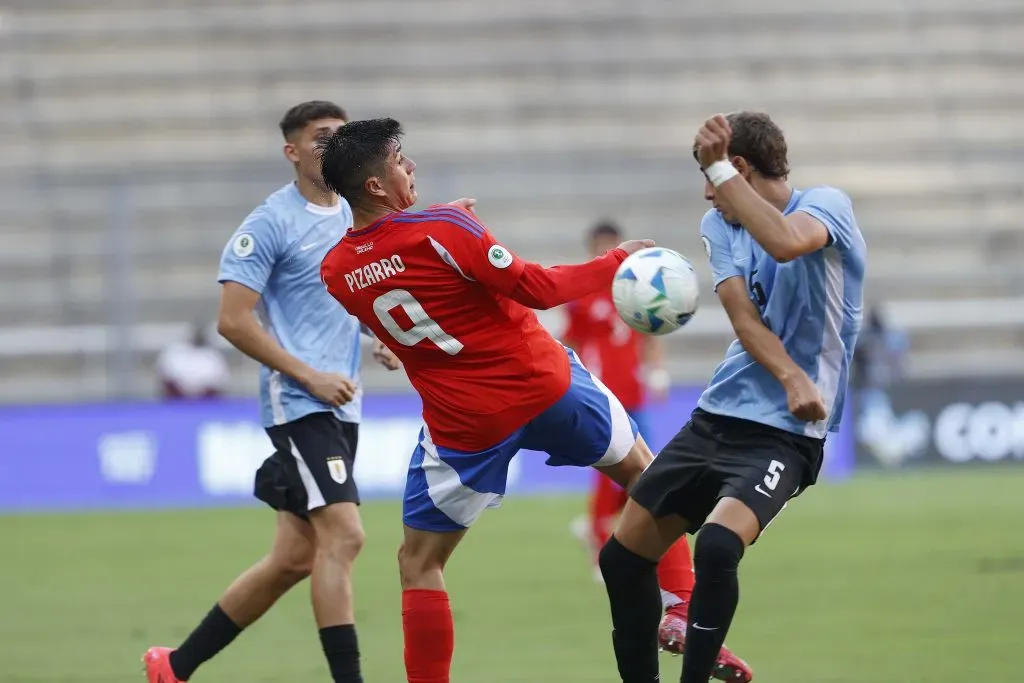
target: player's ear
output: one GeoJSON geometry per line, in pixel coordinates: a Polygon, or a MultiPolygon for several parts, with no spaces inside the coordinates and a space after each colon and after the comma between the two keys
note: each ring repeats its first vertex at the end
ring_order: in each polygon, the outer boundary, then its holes
{"type": "Polygon", "coordinates": [[[283,150],[284,156],[291,162],[294,164],[299,162],[299,159],[295,145],[291,141],[284,143],[283,150]]]}
{"type": "Polygon", "coordinates": [[[750,175],[755,169],[746,159],[740,156],[734,156],[731,160],[732,165],[736,168],[740,175],[749,180],[750,175]]]}
{"type": "Polygon", "coordinates": [[[368,195],[382,197],[387,195],[381,178],[375,176],[371,176],[365,181],[364,188],[368,195]]]}

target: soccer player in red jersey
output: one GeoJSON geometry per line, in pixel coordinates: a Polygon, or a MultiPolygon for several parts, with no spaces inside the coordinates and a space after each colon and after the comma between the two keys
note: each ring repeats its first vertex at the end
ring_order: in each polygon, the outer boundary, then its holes
{"type": "MultiPolygon", "coordinates": [[[[659,338],[640,334],[625,324],[615,310],[610,288],[604,288],[566,305],[567,326],[562,336],[564,343],[578,353],[585,367],[597,376],[620,401],[636,424],[641,437],[649,438],[648,418],[645,411],[648,390],[662,400],[667,397],[670,379],[662,363],[663,352],[659,338]],[[648,366],[647,383],[643,381],[644,364],[648,366]]],[[[682,536],[662,558],[658,566],[658,577],[665,614],[659,626],[659,644],[665,650],[677,655],[684,653],[687,611],[695,579],[690,548],[686,536],[682,536]]],[[[588,508],[589,524],[585,533],[589,545],[594,551],[595,569],[598,550],[607,543],[628,497],[626,490],[604,474],[596,471],[588,508]]],[[[623,240],[624,236],[620,228],[610,221],[601,221],[588,232],[587,244],[592,258],[605,253],[623,240]]],[[[724,680],[736,680],[736,670],[746,665],[723,646],[715,673],[724,680]]]]}
{"type": "Polygon", "coordinates": [[[542,327],[531,309],[547,309],[610,287],[616,269],[629,253],[654,243],[646,239],[629,242],[585,264],[547,268],[521,260],[497,242],[471,211],[473,201],[436,206],[414,214],[405,211],[416,202],[414,163],[401,151],[401,126],[391,118],[348,123],[323,143],[321,163],[326,183],[349,201],[354,215],[353,227],[324,259],[320,273],[330,293],[399,357],[423,402],[424,425],[411,459],[403,505],[404,541],[399,552],[407,680],[411,683],[448,683],[455,633],[442,571],[459,542],[485,508],[498,506],[504,494],[509,462],[520,448],[547,452],[549,465],[595,466],[628,489],[653,458],[621,403],[542,327]]]}

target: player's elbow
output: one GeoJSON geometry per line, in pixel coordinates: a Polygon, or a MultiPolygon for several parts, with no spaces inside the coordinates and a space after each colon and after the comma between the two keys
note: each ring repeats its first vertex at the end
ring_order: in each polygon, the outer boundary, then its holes
{"type": "Polygon", "coordinates": [[[784,240],[766,249],[771,257],[778,263],[788,263],[803,255],[802,245],[793,240],[784,240]]]}
{"type": "Polygon", "coordinates": [[[245,325],[245,321],[243,317],[234,312],[228,311],[221,311],[218,317],[217,326],[217,332],[224,338],[235,345],[237,339],[244,333],[245,325]]]}

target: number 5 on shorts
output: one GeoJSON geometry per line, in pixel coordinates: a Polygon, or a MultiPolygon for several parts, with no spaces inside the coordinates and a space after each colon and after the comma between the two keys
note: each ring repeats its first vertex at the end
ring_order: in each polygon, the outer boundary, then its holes
{"type": "Polygon", "coordinates": [[[785,464],[776,460],[772,460],[768,467],[768,471],[763,480],[763,484],[767,491],[763,489],[761,484],[755,485],[755,490],[767,497],[771,498],[769,491],[774,492],[781,478],[781,474],[785,469],[785,464]]]}

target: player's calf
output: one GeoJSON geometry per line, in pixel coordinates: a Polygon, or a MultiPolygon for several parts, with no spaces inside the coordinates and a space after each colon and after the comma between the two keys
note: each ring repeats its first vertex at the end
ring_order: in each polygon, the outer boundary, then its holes
{"type": "Polygon", "coordinates": [[[695,544],[694,561],[696,581],[689,610],[689,619],[686,634],[686,655],[684,659],[681,683],[704,683],[711,677],[738,604],[739,590],[737,569],[745,549],[745,543],[733,530],[716,523],[708,523],[701,528],[695,544]]]}
{"type": "Polygon", "coordinates": [[[354,623],[351,577],[352,566],[363,545],[365,537],[356,505],[352,503],[336,503],[311,511],[310,519],[316,534],[316,552],[312,572],[312,601],[322,647],[335,683],[362,683],[358,645],[354,623]]]}
{"type": "Polygon", "coordinates": [[[454,628],[448,595],[444,587],[443,570],[467,530],[440,532],[419,530],[406,526],[404,542],[399,550],[398,558],[402,588],[402,619],[405,646],[404,650],[407,679],[410,683],[448,683],[454,648],[454,628]]]}
{"type": "Polygon", "coordinates": [[[599,564],[604,580],[611,608],[613,628],[612,639],[620,677],[624,683],[656,683],[659,679],[658,650],[658,630],[662,612],[661,597],[657,574],[657,563],[636,554],[621,544],[613,534],[599,554],[599,564]]]}

